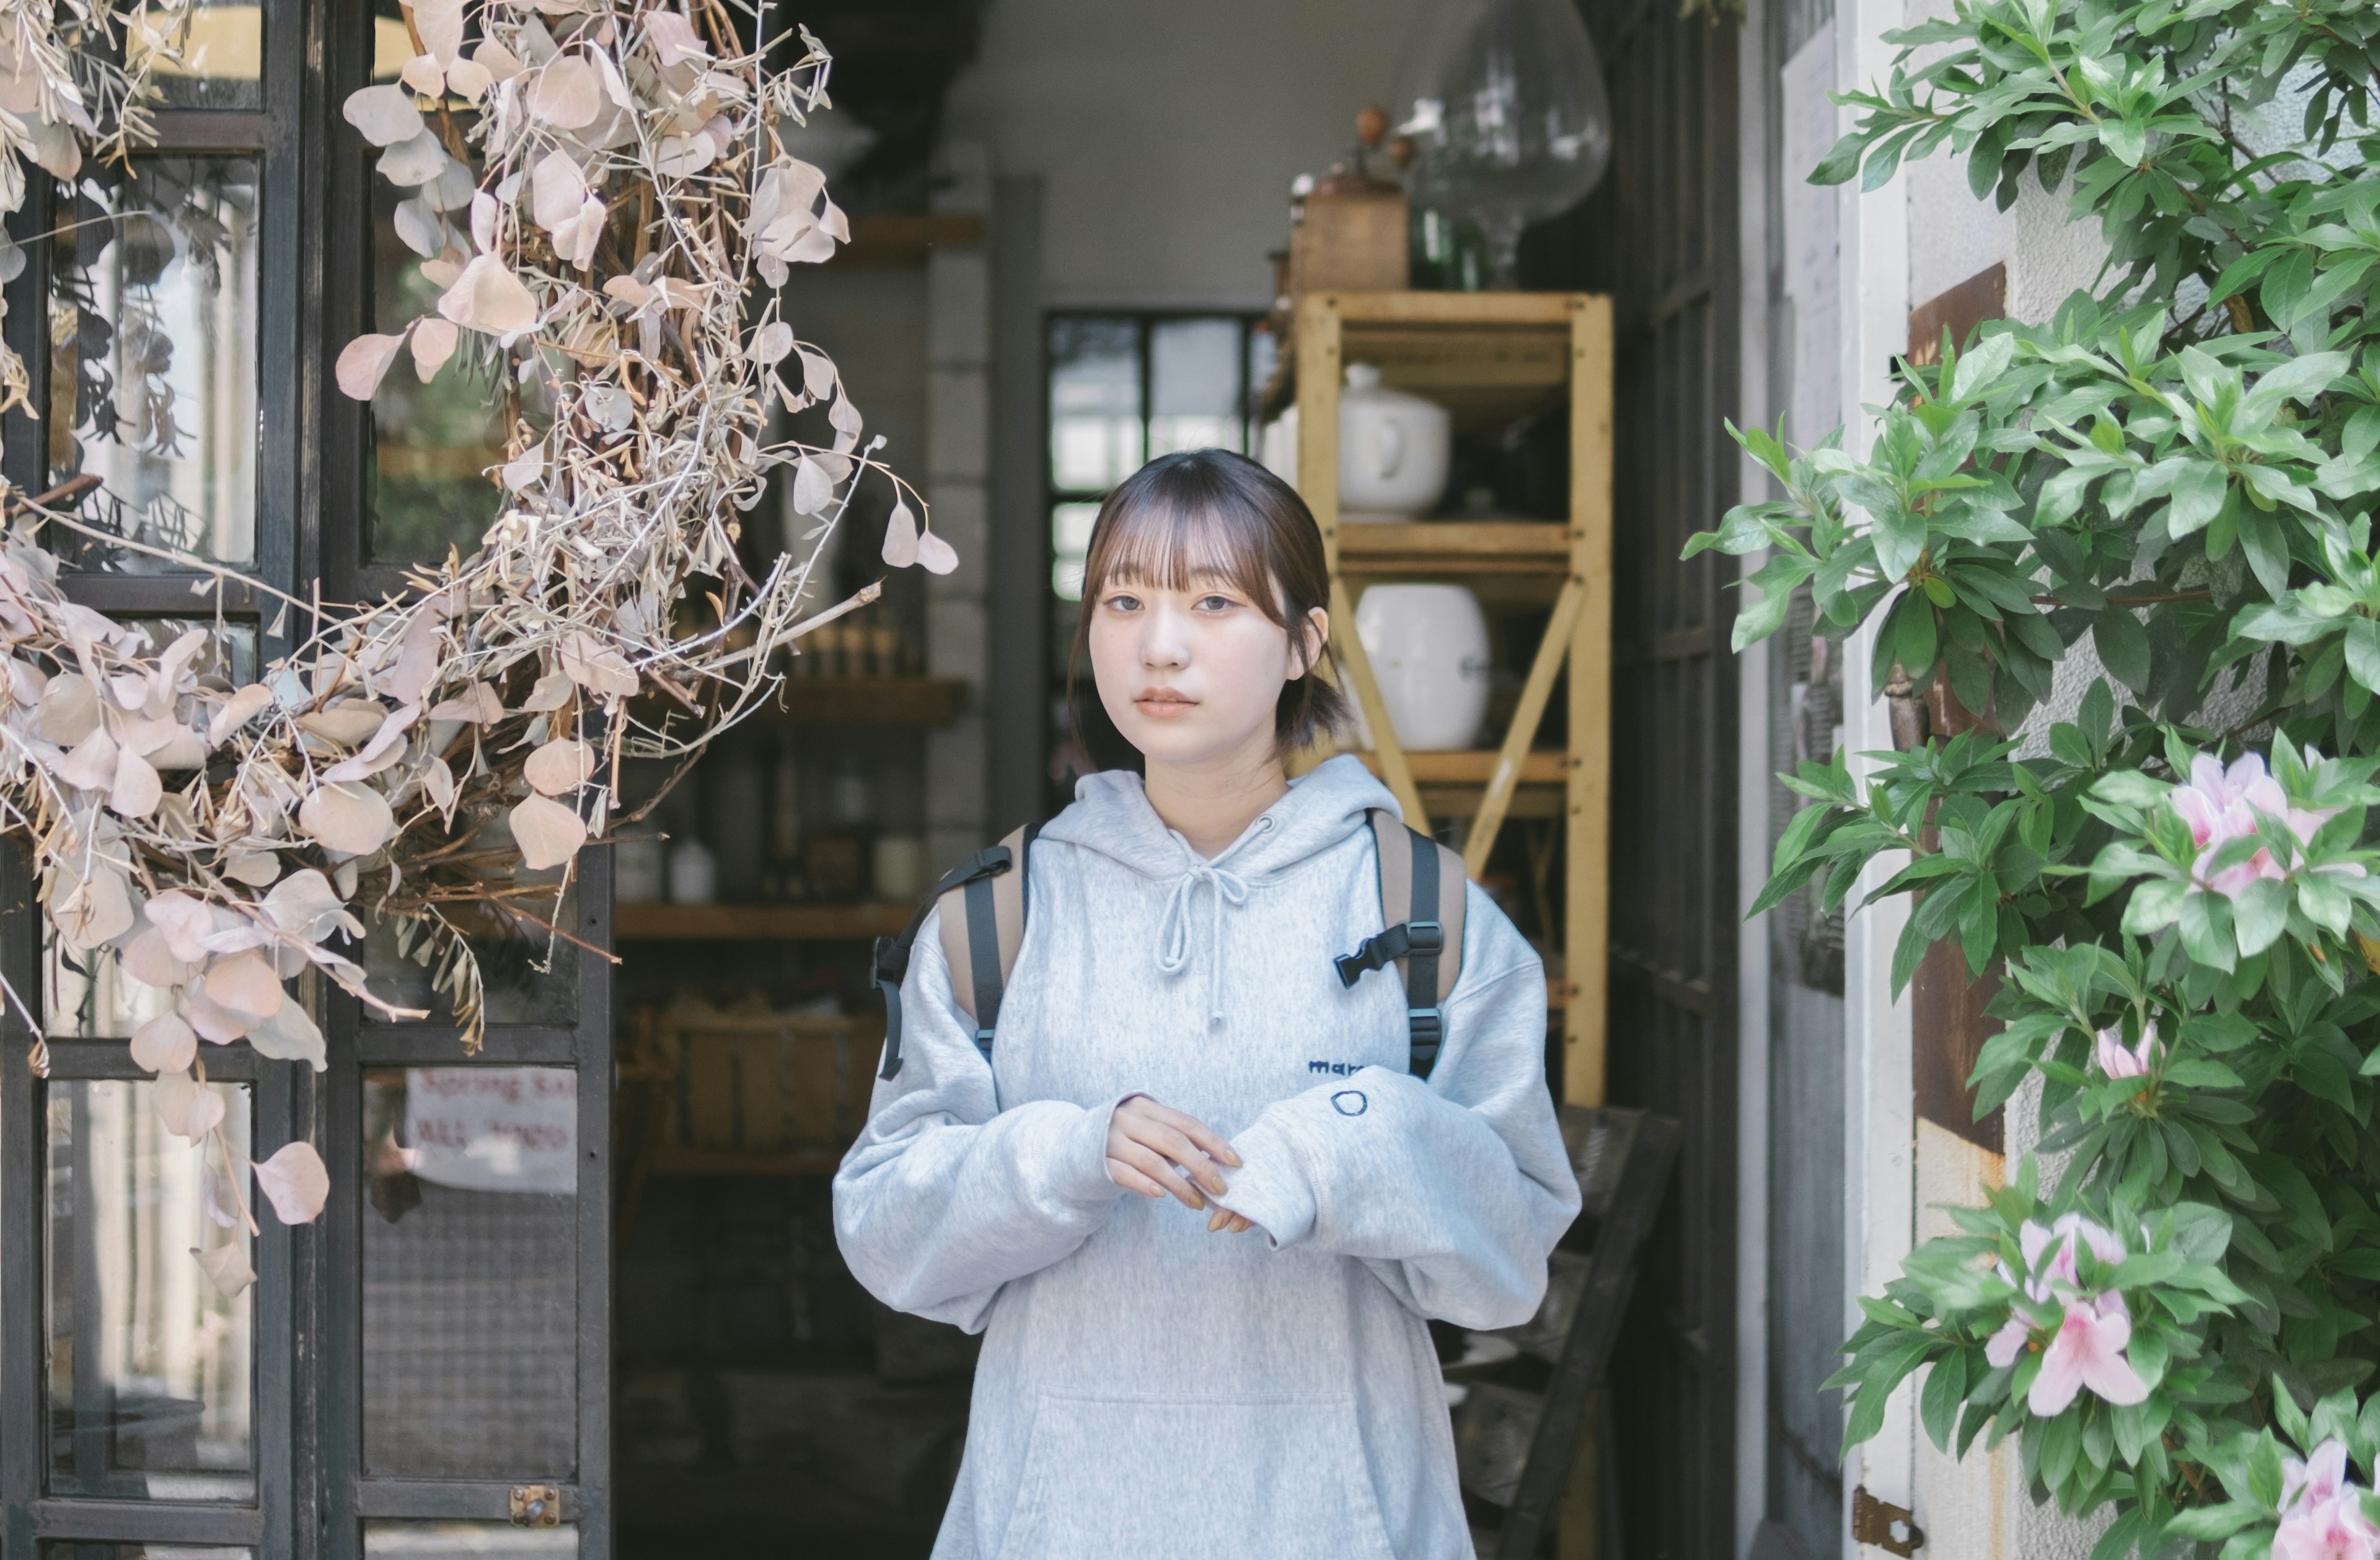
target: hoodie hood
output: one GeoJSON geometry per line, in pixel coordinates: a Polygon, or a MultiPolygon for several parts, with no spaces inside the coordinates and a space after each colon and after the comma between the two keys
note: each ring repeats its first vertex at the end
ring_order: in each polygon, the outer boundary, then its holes
{"type": "Polygon", "coordinates": [[[1290,791],[1250,823],[1242,835],[1209,861],[1205,861],[1180,833],[1164,823],[1148,800],[1141,777],[1128,770],[1103,770],[1077,781],[1075,802],[1044,827],[1039,838],[1062,841],[1109,857],[1145,877],[1169,883],[1204,863],[1257,884],[1340,844],[1350,835],[1367,826],[1367,811],[1382,808],[1402,818],[1392,794],[1354,755],[1342,753],[1290,782],[1290,791]]]}
{"type": "Polygon", "coordinates": [[[1251,888],[1261,887],[1366,827],[1369,810],[1386,809],[1401,817],[1393,797],[1354,756],[1341,754],[1292,782],[1290,791],[1252,822],[1238,838],[1212,859],[1201,857],[1181,834],[1163,823],[1146,797],[1141,777],[1128,771],[1103,771],[1078,781],[1075,802],[1044,828],[1039,838],[1069,844],[1102,855],[1163,887],[1167,896],[1157,932],[1156,966],[1162,977],[1179,978],[1199,961],[1206,965],[1208,1027],[1224,1022],[1224,918],[1231,908],[1244,904],[1251,888]]]}

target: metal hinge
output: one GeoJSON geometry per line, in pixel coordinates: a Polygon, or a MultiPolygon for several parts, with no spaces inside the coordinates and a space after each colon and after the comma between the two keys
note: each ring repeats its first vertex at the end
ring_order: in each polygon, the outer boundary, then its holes
{"type": "Polygon", "coordinates": [[[556,1485],[524,1485],[512,1487],[509,1493],[509,1518],[513,1525],[523,1527],[558,1527],[561,1523],[561,1492],[556,1485]]]}
{"type": "Polygon", "coordinates": [[[1925,1531],[1914,1524],[1909,1510],[1876,1499],[1863,1485],[1855,1488],[1852,1496],[1852,1536],[1856,1543],[1876,1546],[1896,1556],[1910,1556],[1927,1542],[1925,1531]]]}

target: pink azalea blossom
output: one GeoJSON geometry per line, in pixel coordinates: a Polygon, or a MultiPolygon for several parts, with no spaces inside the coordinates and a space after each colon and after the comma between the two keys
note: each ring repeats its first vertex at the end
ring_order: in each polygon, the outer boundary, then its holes
{"type": "Polygon", "coordinates": [[[2010,1319],[1986,1342],[1985,1354],[1987,1362],[1995,1368],[2006,1368],[2016,1360],[2030,1338],[2031,1327],[2021,1314],[2011,1314],[2010,1319]]]}
{"type": "Polygon", "coordinates": [[[2278,1506],[2286,1513],[2298,1505],[2301,1499],[2309,1505],[2324,1504],[2337,1498],[2346,1486],[2347,1449],[2342,1442],[2334,1437],[2318,1445],[2306,1462],[2290,1456],[2284,1459],[2284,1492],[2278,1506]]]}
{"type": "Polygon", "coordinates": [[[2155,1024],[2152,1021],[2145,1026],[2138,1046],[2129,1050],[2123,1045],[2120,1023],[2097,1031],[2096,1059],[2102,1071],[2111,1079],[2144,1078],[2153,1069],[2159,1053],[2159,1043],[2155,1024]]]}
{"type": "Polygon", "coordinates": [[[2078,1213],[2069,1212],[2049,1227],[2029,1219],[2020,1229],[2020,1246],[2031,1276],[2025,1287],[2030,1298],[2044,1303],[2053,1298],[2049,1284],[2054,1279],[2071,1290],[2081,1289],[2075,1243],[2078,1236],[2103,1263],[2120,1263],[2128,1254],[2121,1241],[2110,1231],[2078,1213]]]}
{"type": "Polygon", "coordinates": [[[2380,1560],[2380,1530],[2362,1513],[2361,1493],[2350,1487],[2327,1501],[2304,1501],[2282,1518],[2271,1550],[2273,1560],[2380,1560]]]}
{"type": "MultiPolygon", "coordinates": [[[[2205,863],[2225,843],[2255,834],[2258,811],[2282,822],[2302,846],[2339,810],[2294,809],[2259,755],[2250,751],[2226,768],[2215,756],[2203,752],[2193,758],[2189,783],[2176,787],[2169,797],[2173,807],[2191,829],[2201,857],[2192,869],[2193,881],[2203,887],[2233,899],[2257,878],[2279,879],[2285,875],[2268,850],[2260,847],[2250,859],[2209,875],[2205,863]]],[[[2349,863],[2331,870],[2349,875],[2364,875],[2362,867],[2349,863]]],[[[2321,762],[2321,755],[2309,748],[2304,757],[2309,766],[2321,762]]]]}
{"type": "Polygon", "coordinates": [[[2132,1326],[2121,1296],[2109,1292],[2092,1303],[2075,1299],[2067,1302],[2065,1318],[2046,1347],[2028,1397],[2028,1407],[2034,1416],[2049,1419],[2063,1411],[2084,1386],[2111,1404],[2121,1406],[2143,1402],[2149,1391],[2123,1354],[2132,1326]]]}

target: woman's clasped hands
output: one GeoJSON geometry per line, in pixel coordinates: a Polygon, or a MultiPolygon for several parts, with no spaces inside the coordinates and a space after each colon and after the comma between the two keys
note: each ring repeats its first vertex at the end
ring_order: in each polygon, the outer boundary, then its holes
{"type": "MultiPolygon", "coordinates": [[[[1239,1167],[1241,1160],[1220,1135],[1196,1118],[1165,1106],[1144,1095],[1134,1095],[1117,1107],[1111,1116],[1106,1147],[1106,1169],[1111,1179],[1126,1189],[1155,1200],[1172,1195],[1194,1212],[1207,1210],[1207,1197],[1225,1194],[1228,1186],[1215,1166],[1239,1167]]],[[[1238,1233],[1253,1227],[1247,1219],[1218,1205],[1212,1211],[1208,1225],[1209,1232],[1238,1233]]]]}

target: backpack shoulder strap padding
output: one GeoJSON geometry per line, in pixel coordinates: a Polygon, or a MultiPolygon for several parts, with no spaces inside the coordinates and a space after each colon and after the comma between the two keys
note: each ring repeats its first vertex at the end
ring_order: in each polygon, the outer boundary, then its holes
{"type": "Polygon", "coordinates": [[[1364,973],[1394,963],[1407,994],[1410,1073],[1427,1079],[1431,1073],[1444,1037],[1442,998],[1453,990],[1461,972],[1467,887],[1462,857],[1381,808],[1368,812],[1375,839],[1384,931],[1335,962],[1343,985],[1353,987],[1364,973]]]}
{"type": "Polygon", "coordinates": [[[1020,951],[1027,916],[1029,874],[1026,859],[1040,824],[1024,825],[1002,838],[998,847],[1008,852],[1011,867],[995,874],[975,878],[941,894],[940,933],[957,1004],[976,1024],[975,1042],[989,1057],[1002,1000],[1020,951]]]}
{"type": "Polygon", "coordinates": [[[976,1042],[988,1057],[1001,994],[1022,942],[1026,900],[1026,856],[1040,826],[1037,823],[1017,830],[994,846],[983,848],[946,874],[927,893],[899,935],[877,937],[873,949],[873,976],[886,1004],[887,1033],[880,1078],[890,1080],[902,1070],[902,1017],[900,991],[908,969],[912,947],[928,916],[939,905],[942,909],[941,936],[955,1000],[971,1019],[985,1012],[990,1017],[979,1020],[976,1042]],[[980,938],[971,935],[970,919],[980,920],[988,930],[980,938]],[[990,957],[984,965],[978,965],[975,947],[978,942],[990,957]]]}

